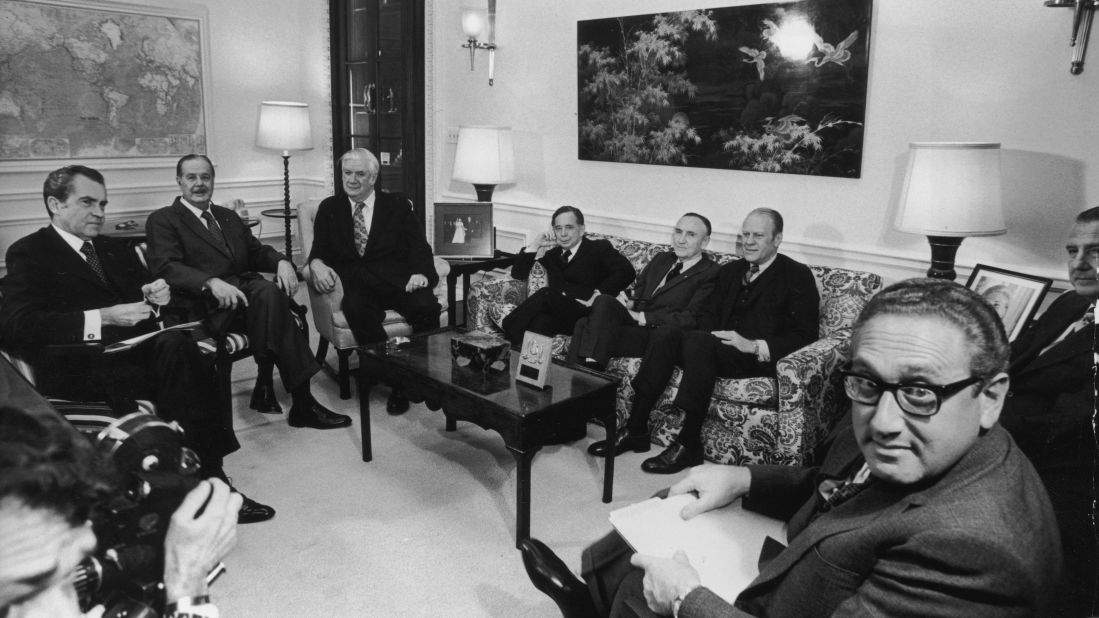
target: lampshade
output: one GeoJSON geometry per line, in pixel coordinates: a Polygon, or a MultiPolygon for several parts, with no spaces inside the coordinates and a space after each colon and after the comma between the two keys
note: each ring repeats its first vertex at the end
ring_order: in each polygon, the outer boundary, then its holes
{"type": "Polygon", "coordinates": [[[260,104],[256,143],[257,147],[282,151],[301,150],[313,150],[308,104],[293,102],[265,101],[260,104]]]}
{"type": "Polygon", "coordinates": [[[484,31],[486,26],[487,18],[487,11],[483,9],[466,8],[462,8],[461,13],[461,20],[463,31],[467,39],[479,39],[484,31]]]}
{"type": "Polygon", "coordinates": [[[513,182],[515,177],[514,155],[511,128],[499,126],[460,126],[452,176],[455,180],[478,184],[492,185],[513,182]]]}
{"type": "Polygon", "coordinates": [[[908,165],[896,223],[897,230],[931,236],[958,237],[998,235],[1006,232],[1002,206],[1000,159],[1000,144],[968,142],[911,142],[908,165]]]}

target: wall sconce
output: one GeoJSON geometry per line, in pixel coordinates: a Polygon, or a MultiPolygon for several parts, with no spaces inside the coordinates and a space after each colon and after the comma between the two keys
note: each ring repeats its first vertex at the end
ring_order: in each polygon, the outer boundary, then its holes
{"type": "Polygon", "coordinates": [[[927,235],[931,249],[931,267],[927,272],[928,277],[955,280],[954,264],[957,250],[965,237],[1000,235],[1006,232],[1002,203],[999,143],[953,142],[925,143],[911,143],[908,165],[895,226],[899,231],[927,235]]]}
{"type": "Polygon", "coordinates": [[[1059,8],[1070,8],[1074,10],[1073,14],[1072,29],[1070,41],[1070,46],[1073,50],[1070,68],[1070,73],[1077,76],[1083,72],[1083,66],[1094,13],[1099,4],[1099,0],[1050,0],[1045,2],[1045,6],[1059,8]]]}
{"type": "Polygon", "coordinates": [[[495,41],[496,0],[488,0],[488,9],[463,8],[461,12],[462,28],[468,42],[461,47],[469,49],[470,57],[470,71],[474,70],[475,53],[477,49],[487,50],[489,55],[489,86],[494,85],[494,53],[497,48],[495,41]],[[479,41],[483,37],[487,42],[479,41]]]}

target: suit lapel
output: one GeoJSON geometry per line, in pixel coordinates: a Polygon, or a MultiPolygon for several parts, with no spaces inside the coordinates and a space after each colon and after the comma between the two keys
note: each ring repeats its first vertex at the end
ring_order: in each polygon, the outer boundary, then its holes
{"type": "Polygon", "coordinates": [[[59,271],[68,272],[101,288],[110,289],[109,285],[103,282],[83,257],[77,254],[72,248],[57,232],[51,225],[48,234],[49,242],[53,245],[52,253],[58,257],[59,271]]]}
{"type": "Polygon", "coordinates": [[[720,299],[722,303],[722,318],[718,328],[723,328],[727,324],[731,313],[737,304],[735,300],[740,293],[743,283],[744,274],[749,270],[749,263],[742,259],[734,263],[730,270],[731,281],[728,295],[724,298],[720,299]]]}
{"type": "MultiPolygon", "coordinates": [[[[681,273],[675,280],[668,282],[664,285],[657,288],[651,296],[655,296],[669,291],[684,283],[690,278],[695,276],[707,267],[708,258],[704,257],[694,265],[681,273]]],[[[665,273],[671,268],[671,264],[665,269],[665,273]]]]}
{"type": "Polygon", "coordinates": [[[1069,357],[1086,352],[1091,349],[1094,338],[1093,330],[1086,328],[1071,334],[1043,354],[1041,352],[1066,330],[1073,323],[1081,318],[1090,301],[1081,297],[1068,297],[1062,302],[1056,302],[1039,320],[1035,325],[1037,329],[1029,339],[1027,349],[1021,351],[1012,364],[1011,370],[1014,375],[1021,375],[1062,361],[1069,357]]]}

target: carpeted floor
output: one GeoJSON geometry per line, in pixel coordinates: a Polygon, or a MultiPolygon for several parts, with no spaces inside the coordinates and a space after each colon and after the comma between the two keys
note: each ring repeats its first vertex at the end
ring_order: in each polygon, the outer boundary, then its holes
{"type": "MultiPolygon", "coordinates": [[[[443,415],[415,403],[407,414],[393,418],[383,411],[387,388],[374,389],[372,403],[374,461],[362,463],[357,392],[348,400],[338,400],[335,381],[323,372],[314,377],[313,392],[321,402],[354,418],[351,428],[324,431],[289,428],[283,415],[259,414],[246,407],[254,376],[254,363],[240,362],[234,372],[236,427],[243,449],[227,458],[226,470],[240,490],[278,510],[273,521],[239,527],[239,545],[226,561],[228,569],[211,591],[224,617],[318,616],[559,616],[554,604],[528,582],[515,543],[516,464],[497,434],[460,422],[456,432],[445,432],[443,415]]],[[[608,511],[644,499],[679,478],[648,475],[639,470],[640,461],[656,452],[627,454],[617,459],[613,503],[601,503],[603,464],[585,454],[588,443],[603,436],[603,428],[589,424],[588,437],[571,444],[544,448],[533,460],[531,535],[544,541],[577,571],[582,547],[609,530],[608,511]]],[[[277,386],[284,408],[289,408],[289,397],[277,386]]]]}

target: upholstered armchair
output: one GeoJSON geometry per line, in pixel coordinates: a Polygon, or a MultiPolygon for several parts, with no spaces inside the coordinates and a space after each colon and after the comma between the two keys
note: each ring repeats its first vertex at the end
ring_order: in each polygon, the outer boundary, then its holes
{"type": "MultiPolygon", "coordinates": [[[[718,379],[701,435],[706,459],[716,462],[734,464],[758,463],[795,465],[806,463],[817,445],[841,414],[847,402],[834,369],[846,362],[849,352],[851,327],[860,310],[882,286],[882,277],[872,273],[820,266],[811,266],[820,294],[820,339],[777,361],[777,378],[718,379]]],[[[473,285],[467,302],[470,329],[499,331],[503,318],[529,295],[546,284],[544,271],[536,264],[526,282],[508,278],[485,279],[473,285]]],[[[655,444],[668,445],[682,427],[682,416],[666,414],[661,408],[675,398],[681,376],[678,368],[650,417],[650,428],[655,444]]],[[[616,403],[620,427],[625,423],[634,396],[630,382],[640,366],[641,358],[612,358],[606,371],[620,379],[616,403]]],[[[669,250],[669,246],[588,233],[588,237],[608,239],[640,271],[657,252],[669,250]]],[[[553,353],[563,359],[568,348],[569,336],[560,335],[554,338],[553,353]]],[[[739,258],[731,253],[711,253],[720,264],[739,258]]]]}
{"type": "MultiPolygon", "coordinates": [[[[314,324],[319,336],[319,342],[316,357],[320,363],[330,370],[325,361],[330,345],[336,350],[338,365],[336,375],[341,399],[348,399],[350,395],[350,355],[358,345],[349,327],[341,307],[344,294],[342,283],[337,276],[335,289],[330,294],[321,294],[313,287],[313,274],[307,261],[301,271],[307,284],[314,324]]],[[[320,200],[310,200],[298,204],[298,222],[303,256],[308,256],[314,237],[313,227],[320,200]]],[[[434,291],[442,309],[440,324],[444,326],[448,325],[446,278],[451,266],[444,260],[435,256],[434,263],[440,280],[434,291]]],[[[388,338],[411,335],[413,329],[396,310],[388,310],[383,321],[383,327],[388,338]]]]}

